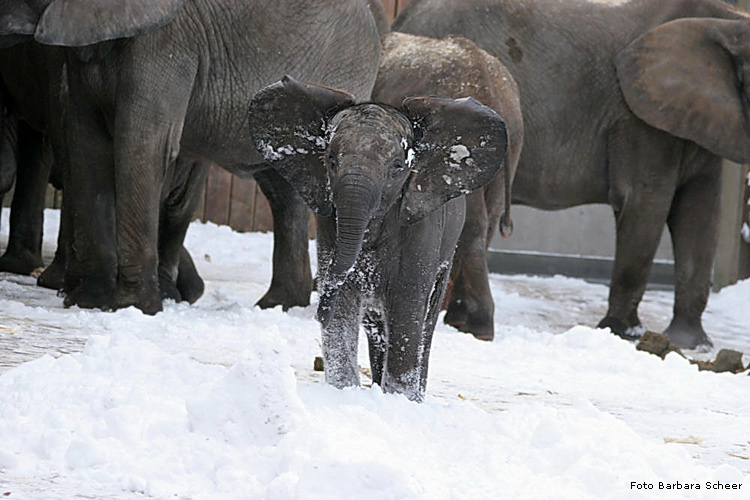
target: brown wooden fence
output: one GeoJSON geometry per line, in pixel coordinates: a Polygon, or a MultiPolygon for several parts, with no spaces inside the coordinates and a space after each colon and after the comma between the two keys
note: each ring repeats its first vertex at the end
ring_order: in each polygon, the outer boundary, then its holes
{"type": "MultiPolygon", "coordinates": [[[[270,231],[274,228],[269,205],[255,181],[243,179],[232,175],[218,167],[212,167],[207,179],[203,198],[196,212],[195,217],[203,221],[210,221],[220,224],[228,225],[239,231],[270,231]]],[[[401,10],[408,0],[382,0],[390,21],[401,10]]]]}

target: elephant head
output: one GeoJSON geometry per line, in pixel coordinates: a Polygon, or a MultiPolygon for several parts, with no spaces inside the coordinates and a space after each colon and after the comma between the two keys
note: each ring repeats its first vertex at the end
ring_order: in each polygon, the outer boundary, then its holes
{"type": "Polygon", "coordinates": [[[739,163],[748,163],[750,159],[750,20],[735,20],[692,18],[672,21],[652,29],[631,43],[616,56],[615,62],[621,89],[628,105],[634,114],[652,126],[696,143],[717,155],[739,163]]]}
{"type": "Polygon", "coordinates": [[[187,0],[5,0],[0,7],[0,44],[6,46],[14,41],[32,38],[43,44],[74,47],[87,45],[116,38],[130,37],[149,32],[170,22],[184,6],[187,0]]]}
{"type": "Polygon", "coordinates": [[[418,97],[406,99],[401,109],[374,103],[354,104],[353,97],[337,90],[298,82],[289,77],[266,88],[253,97],[250,112],[250,131],[260,152],[296,189],[309,206],[319,215],[336,217],[337,238],[331,271],[334,276],[344,276],[355,263],[370,222],[396,209],[398,224],[408,225],[417,222],[450,200],[484,186],[500,170],[505,155],[507,139],[504,121],[495,112],[472,98],[454,99],[438,97],[418,97]]]}

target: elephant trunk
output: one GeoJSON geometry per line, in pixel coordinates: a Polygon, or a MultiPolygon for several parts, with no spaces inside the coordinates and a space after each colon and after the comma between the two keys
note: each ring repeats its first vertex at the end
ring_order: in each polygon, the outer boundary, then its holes
{"type": "Polygon", "coordinates": [[[373,182],[364,175],[350,174],[341,178],[339,182],[333,187],[333,196],[337,216],[337,233],[335,251],[331,271],[335,277],[343,279],[354,265],[362,248],[364,237],[374,210],[380,197],[379,191],[373,182]]]}

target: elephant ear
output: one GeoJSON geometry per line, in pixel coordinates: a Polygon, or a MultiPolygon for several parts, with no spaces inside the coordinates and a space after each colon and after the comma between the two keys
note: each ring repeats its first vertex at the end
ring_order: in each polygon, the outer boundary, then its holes
{"type": "Polygon", "coordinates": [[[453,198],[469,193],[487,184],[497,173],[503,164],[507,147],[507,135],[504,121],[495,111],[471,97],[458,99],[438,97],[417,97],[404,100],[403,107],[415,124],[418,141],[414,147],[416,157],[401,206],[401,219],[407,224],[415,223],[453,198]]]}
{"type": "Polygon", "coordinates": [[[354,96],[345,92],[321,86],[299,82],[286,75],[282,80],[266,87],[256,94],[251,101],[249,122],[251,135],[258,150],[266,161],[284,177],[297,191],[306,203],[319,215],[328,216],[333,212],[333,206],[328,188],[328,179],[322,159],[328,144],[327,117],[330,111],[354,104],[354,96]]]}
{"type": "Polygon", "coordinates": [[[173,20],[188,0],[53,0],[42,14],[35,31],[35,40],[43,44],[76,47],[92,44],[106,40],[140,35],[161,27],[173,20]]]}
{"type": "Polygon", "coordinates": [[[38,20],[41,14],[41,7],[32,8],[27,2],[20,0],[6,2],[0,4],[0,42],[6,47],[13,44],[4,39],[15,40],[24,35],[33,35],[36,29],[38,20]]]}
{"type": "Polygon", "coordinates": [[[673,21],[654,28],[637,39],[616,55],[615,64],[621,88],[626,101],[633,113],[648,124],[678,137],[692,141],[718,155],[740,163],[747,163],[750,159],[750,112],[748,86],[750,82],[750,26],[747,21],[694,18],[673,21]]]}

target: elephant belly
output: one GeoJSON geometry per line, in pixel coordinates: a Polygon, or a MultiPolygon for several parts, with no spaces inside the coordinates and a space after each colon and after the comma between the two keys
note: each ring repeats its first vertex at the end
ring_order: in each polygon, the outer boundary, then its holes
{"type": "Polygon", "coordinates": [[[583,152],[561,151],[565,147],[535,146],[534,141],[528,141],[524,146],[516,173],[513,185],[513,202],[546,210],[557,210],[585,204],[600,203],[607,203],[609,187],[605,149],[603,144],[591,151],[583,152]],[[543,153],[548,151],[558,151],[556,153],[543,153]]]}

